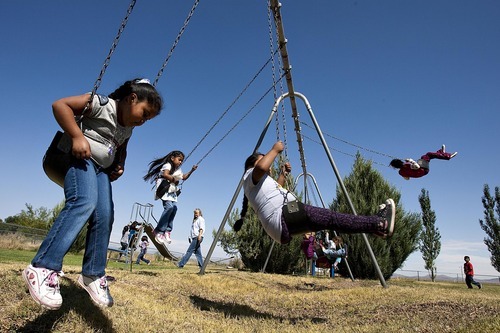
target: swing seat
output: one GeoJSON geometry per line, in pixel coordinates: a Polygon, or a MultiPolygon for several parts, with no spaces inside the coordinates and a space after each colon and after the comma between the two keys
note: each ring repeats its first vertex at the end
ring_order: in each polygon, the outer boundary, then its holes
{"type": "Polygon", "coordinates": [[[42,166],[44,171],[50,180],[51,180],[60,186],[64,188],[64,179],[73,158],[74,158],[70,152],[66,152],[60,149],[59,146],[61,141],[68,140],[68,137],[64,135],[61,131],[57,131],[43,158],[42,166]]]}
{"type": "Polygon", "coordinates": [[[282,209],[282,213],[284,216],[286,225],[287,225],[290,235],[295,235],[302,234],[310,230],[306,222],[308,218],[305,212],[303,203],[299,201],[291,201],[293,202],[288,202],[284,205],[282,209]]]}

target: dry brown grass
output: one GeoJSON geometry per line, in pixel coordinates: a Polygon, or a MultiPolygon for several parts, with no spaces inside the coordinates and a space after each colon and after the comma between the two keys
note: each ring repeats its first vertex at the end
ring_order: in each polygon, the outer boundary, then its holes
{"type": "Polygon", "coordinates": [[[0,234],[0,249],[26,250],[31,251],[36,251],[40,245],[42,241],[40,240],[34,240],[33,238],[27,237],[20,233],[10,233],[6,234],[0,234]]]}
{"type": "Polygon", "coordinates": [[[194,265],[178,269],[170,263],[156,262],[151,266],[135,266],[132,273],[119,266],[108,269],[108,274],[117,278],[110,288],[116,304],[111,308],[101,308],[94,306],[85,292],[75,284],[80,266],[65,266],[65,276],[62,280],[61,290],[64,300],[62,308],[57,311],[44,310],[31,300],[20,274],[26,263],[0,263],[0,286],[2,293],[0,304],[0,331],[5,332],[250,332],[449,332],[500,332],[500,285],[485,285],[482,290],[468,290],[463,284],[419,282],[400,280],[389,281],[389,288],[382,288],[378,281],[354,281],[337,277],[333,279],[289,276],[255,273],[212,267],[202,277],[194,265]]]}

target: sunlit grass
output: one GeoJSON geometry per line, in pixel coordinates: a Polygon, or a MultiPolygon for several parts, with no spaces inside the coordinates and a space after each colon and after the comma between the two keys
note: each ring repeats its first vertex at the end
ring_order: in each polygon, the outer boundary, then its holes
{"type": "Polygon", "coordinates": [[[0,300],[0,332],[227,332],[447,332],[500,332],[500,285],[484,285],[483,289],[468,290],[464,284],[440,282],[421,282],[399,279],[388,281],[389,288],[383,288],[378,281],[353,281],[339,277],[333,279],[253,273],[209,265],[206,275],[199,275],[195,264],[178,270],[171,262],[154,261],[152,265],[134,265],[131,273],[122,262],[110,262],[107,273],[116,279],[109,287],[116,303],[112,308],[99,308],[92,303],[86,293],[75,282],[81,270],[81,256],[68,254],[65,259],[61,290],[65,302],[59,311],[43,310],[31,299],[20,274],[35,254],[31,251],[0,250],[0,288],[3,296],[0,300]]]}

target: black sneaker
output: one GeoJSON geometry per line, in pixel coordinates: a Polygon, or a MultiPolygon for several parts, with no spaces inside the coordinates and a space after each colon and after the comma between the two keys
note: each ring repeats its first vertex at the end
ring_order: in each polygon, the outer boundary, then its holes
{"type": "Polygon", "coordinates": [[[482,287],[481,283],[480,285],[479,283],[478,288],[481,289],[482,287]]]}
{"type": "Polygon", "coordinates": [[[395,219],[395,212],[396,208],[393,199],[387,199],[385,202],[385,207],[380,210],[377,214],[379,216],[385,219],[385,226],[384,230],[380,233],[377,233],[377,235],[382,237],[383,238],[387,238],[392,236],[394,231],[395,219]]]}

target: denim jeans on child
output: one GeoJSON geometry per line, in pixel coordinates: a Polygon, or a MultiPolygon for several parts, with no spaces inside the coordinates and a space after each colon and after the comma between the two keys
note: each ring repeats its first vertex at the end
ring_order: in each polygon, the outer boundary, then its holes
{"type": "Polygon", "coordinates": [[[62,271],[63,259],[87,221],[89,222],[86,238],[85,252],[83,257],[82,274],[88,276],[95,276],[100,277],[104,276],[107,257],[107,252],[114,216],[111,185],[108,175],[101,168],[96,166],[91,160],[76,160],[67,173],[64,181],[65,205],[41,245],[36,255],[32,261],[32,265],[58,271],[62,271]]]}
{"type": "Polygon", "coordinates": [[[158,224],[156,228],[155,227],[155,231],[164,233],[165,232],[170,232],[173,228],[173,221],[175,217],[177,209],[176,202],[168,200],[164,200],[163,203],[164,210],[158,222],[158,224]]]}

